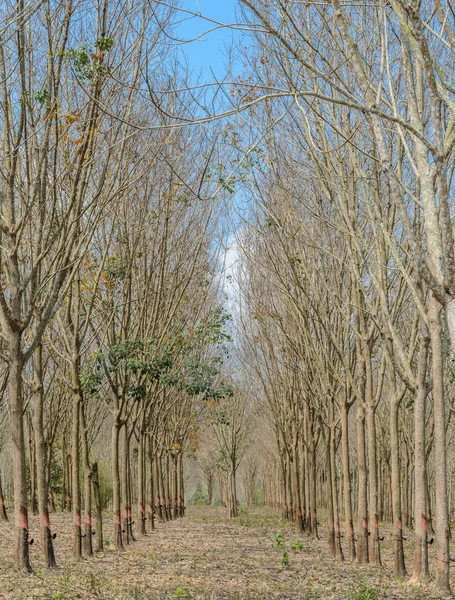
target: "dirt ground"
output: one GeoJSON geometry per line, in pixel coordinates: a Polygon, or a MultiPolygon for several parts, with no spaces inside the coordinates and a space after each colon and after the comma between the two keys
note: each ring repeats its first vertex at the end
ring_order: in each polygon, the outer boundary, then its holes
{"type": "MultiPolygon", "coordinates": [[[[31,518],[31,530],[36,540],[30,550],[34,574],[29,576],[14,572],[11,552],[12,528],[7,524],[0,525],[0,598],[15,599],[71,600],[76,598],[111,600],[193,599],[214,600],[222,599],[243,600],[277,599],[328,600],[369,600],[419,598],[431,598],[431,583],[419,589],[411,589],[392,575],[392,538],[387,530],[382,545],[383,567],[368,567],[336,562],[329,553],[322,522],[320,541],[297,536],[292,525],[283,522],[275,512],[264,508],[242,509],[239,517],[231,521],[227,520],[223,509],[215,507],[188,507],[186,518],[157,525],[157,531],[135,542],[120,554],[110,547],[110,522],[106,520],[104,532],[109,545],[104,553],[97,554],[95,558],[77,563],[71,558],[71,515],[59,513],[52,515],[52,526],[57,535],[55,550],[59,569],[47,571],[44,566],[39,541],[37,517],[31,518]]],[[[411,566],[412,542],[407,542],[407,566],[411,566]]]]}

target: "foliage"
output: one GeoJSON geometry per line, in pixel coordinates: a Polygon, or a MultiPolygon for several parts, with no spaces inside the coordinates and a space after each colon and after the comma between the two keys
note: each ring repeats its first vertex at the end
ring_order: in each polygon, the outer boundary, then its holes
{"type": "Polygon", "coordinates": [[[168,375],[173,365],[173,357],[171,349],[163,345],[157,340],[153,338],[142,340],[133,340],[113,345],[104,353],[100,353],[88,360],[84,368],[81,372],[81,385],[86,392],[93,394],[98,392],[105,375],[109,376],[117,372],[132,375],[131,382],[127,391],[130,396],[139,401],[145,398],[148,385],[168,375]]]}
{"type": "Polygon", "coordinates": [[[69,61],[78,77],[82,81],[92,81],[97,78],[100,74],[109,74],[109,68],[104,62],[104,54],[113,48],[114,42],[113,38],[102,37],[95,40],[95,50],[86,45],[82,45],[76,48],[68,50],[63,53],[64,57],[69,61]]]}
{"type": "Polygon", "coordinates": [[[194,505],[207,505],[209,504],[207,495],[204,492],[201,483],[198,483],[198,484],[194,493],[191,497],[189,501],[189,504],[194,505]]]}
{"type": "Polygon", "coordinates": [[[372,588],[367,587],[369,586],[364,585],[359,592],[355,595],[356,600],[375,600],[378,598],[377,591],[372,588]]]}
{"type": "Polygon", "coordinates": [[[80,369],[80,372],[79,376],[82,389],[89,395],[94,395],[99,391],[103,378],[103,374],[98,354],[91,355],[86,358],[84,367],[80,369]]]}
{"type": "Polygon", "coordinates": [[[213,365],[201,363],[196,357],[189,357],[184,359],[180,373],[181,375],[179,384],[179,388],[185,391],[191,396],[203,395],[206,398],[211,396],[213,387],[214,381],[218,373],[218,371],[213,365]]]}
{"type": "Polygon", "coordinates": [[[127,273],[127,266],[124,260],[115,256],[111,256],[106,259],[104,267],[104,275],[106,279],[111,285],[115,282],[122,281],[126,277],[127,273]]]}
{"type": "Polygon", "coordinates": [[[102,36],[95,41],[95,47],[99,50],[103,52],[105,52],[111,50],[114,44],[114,40],[113,39],[108,37],[102,36]]]}
{"type": "Polygon", "coordinates": [[[278,533],[274,535],[276,536],[270,538],[272,542],[272,547],[281,550],[285,548],[285,540],[282,534],[278,533]]]}
{"type": "Polygon", "coordinates": [[[218,400],[224,397],[232,396],[233,390],[232,385],[227,385],[223,382],[218,382],[218,377],[220,373],[217,359],[204,363],[200,361],[195,357],[189,357],[182,360],[182,365],[175,377],[174,383],[177,383],[179,389],[186,392],[190,396],[201,396],[206,400],[218,400]]]}
{"type": "Polygon", "coordinates": [[[188,599],[190,598],[190,594],[185,589],[178,587],[174,592],[175,597],[178,598],[188,599]]]}
{"type": "Polygon", "coordinates": [[[50,95],[47,89],[44,88],[41,90],[36,91],[34,95],[34,99],[41,104],[44,104],[50,100],[50,95]]]}
{"type": "Polygon", "coordinates": [[[289,548],[294,552],[303,551],[304,547],[304,544],[302,540],[296,539],[292,540],[289,545],[289,543],[287,543],[283,535],[278,532],[274,536],[270,538],[272,542],[272,547],[282,554],[281,563],[284,567],[288,568],[290,566],[289,555],[289,548]]]}
{"type": "MultiPolygon", "coordinates": [[[[222,309],[215,309],[206,323],[191,329],[185,337],[179,337],[177,345],[166,344],[155,338],[137,339],[112,345],[107,350],[88,357],[80,375],[81,385],[88,394],[98,394],[105,376],[118,372],[129,375],[128,395],[139,401],[146,397],[148,386],[157,381],[165,388],[175,387],[191,396],[202,396],[205,400],[223,398],[233,394],[233,386],[218,381],[223,360],[222,356],[228,353],[224,343],[232,340],[224,329],[230,318],[229,314],[222,309]],[[214,346],[216,354],[202,361],[198,356],[205,348],[214,346]]],[[[106,263],[110,278],[123,278],[125,273],[123,264],[116,259],[106,263]]]]}
{"type": "Polygon", "coordinates": [[[231,319],[230,315],[224,308],[220,307],[212,311],[209,317],[205,323],[196,327],[195,331],[198,337],[203,340],[205,345],[215,345],[219,346],[226,342],[232,342],[232,338],[230,334],[227,333],[226,328],[231,319]]]}
{"type": "Polygon", "coordinates": [[[293,552],[302,551],[303,551],[304,547],[304,545],[303,540],[300,540],[296,539],[291,542],[291,549],[293,552]]]}

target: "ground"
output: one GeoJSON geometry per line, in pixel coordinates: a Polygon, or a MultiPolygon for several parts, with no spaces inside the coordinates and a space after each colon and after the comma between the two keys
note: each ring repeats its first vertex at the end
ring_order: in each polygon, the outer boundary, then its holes
{"type": "MultiPolygon", "coordinates": [[[[14,572],[11,552],[12,528],[8,523],[0,525],[0,598],[19,600],[33,599],[48,600],[92,599],[113,600],[168,600],[172,599],[237,600],[297,599],[306,600],[355,600],[414,599],[431,597],[431,586],[411,590],[392,574],[392,539],[387,531],[382,545],[383,567],[368,567],[336,562],[329,553],[322,522],[320,541],[297,535],[292,525],[281,520],[277,512],[264,508],[241,509],[238,519],[228,520],[220,507],[189,507],[185,518],[163,524],[157,524],[157,531],[135,542],[122,553],[117,553],[110,545],[93,559],[75,563],[71,556],[71,515],[59,513],[52,515],[53,530],[57,533],[55,548],[59,569],[47,571],[44,566],[39,540],[37,517],[31,517],[31,529],[36,542],[31,548],[31,559],[35,574],[30,576],[14,572]]],[[[411,566],[412,543],[407,542],[407,565],[411,566]]],[[[105,537],[110,535],[110,522],[106,521],[105,537]]]]}

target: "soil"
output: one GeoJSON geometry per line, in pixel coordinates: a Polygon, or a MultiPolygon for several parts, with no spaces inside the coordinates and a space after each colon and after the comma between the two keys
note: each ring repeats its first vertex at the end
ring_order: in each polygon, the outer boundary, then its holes
{"type": "MultiPolygon", "coordinates": [[[[31,557],[34,574],[29,576],[13,570],[12,543],[13,530],[10,524],[0,524],[0,598],[13,599],[68,600],[77,598],[111,600],[156,600],[160,599],[247,600],[287,599],[316,600],[346,600],[417,599],[431,597],[432,582],[419,588],[410,588],[392,574],[392,539],[390,531],[383,527],[385,538],[381,545],[383,567],[375,567],[336,562],[329,552],[323,522],[320,529],[321,540],[313,540],[304,535],[299,537],[292,525],[282,520],[276,511],[264,508],[241,508],[239,518],[228,520],[222,507],[188,507],[185,518],[157,525],[157,530],[137,540],[121,553],[117,553],[112,546],[109,515],[105,521],[106,551],[76,563],[71,555],[71,515],[67,513],[51,514],[52,530],[56,532],[55,551],[59,569],[48,571],[44,566],[39,537],[39,522],[37,517],[31,517],[31,531],[36,541],[31,547],[31,557]]],[[[408,540],[406,551],[408,568],[411,568],[412,542],[408,540]]],[[[431,563],[435,559],[432,550],[431,563]]]]}

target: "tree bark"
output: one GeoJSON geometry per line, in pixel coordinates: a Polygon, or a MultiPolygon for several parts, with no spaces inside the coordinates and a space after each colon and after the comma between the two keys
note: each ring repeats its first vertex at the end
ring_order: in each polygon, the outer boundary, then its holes
{"type": "Polygon", "coordinates": [[[5,501],[3,491],[1,477],[0,478],[0,521],[7,522],[9,521],[7,514],[5,503],[5,501]]]}
{"type": "Polygon", "coordinates": [[[393,371],[390,376],[391,382],[390,421],[391,464],[392,478],[391,490],[392,494],[394,541],[394,568],[395,574],[399,577],[403,577],[407,576],[404,556],[402,516],[401,505],[400,460],[399,433],[398,422],[399,402],[394,382],[395,374],[393,371]]]}
{"type": "Polygon", "coordinates": [[[229,517],[234,518],[238,516],[237,503],[236,477],[236,469],[235,464],[232,464],[230,469],[229,476],[229,504],[228,509],[229,513],[229,517]]]}
{"type": "Polygon", "coordinates": [[[81,509],[81,497],[79,471],[80,457],[79,445],[80,439],[80,409],[82,401],[79,382],[78,355],[73,358],[73,364],[72,381],[73,385],[72,400],[72,447],[71,451],[72,475],[72,497],[73,519],[73,555],[76,560],[82,559],[82,536],[81,509]]]}
{"type": "Polygon", "coordinates": [[[39,343],[34,352],[34,412],[35,448],[37,467],[37,475],[38,505],[40,517],[41,533],[45,563],[48,568],[56,567],[56,563],[53,545],[48,506],[48,487],[46,461],[46,447],[44,433],[43,411],[44,405],[43,375],[42,372],[42,347],[39,343]]]}
{"type": "Polygon", "coordinates": [[[103,532],[103,526],[102,511],[103,509],[101,499],[101,494],[99,476],[98,465],[95,461],[91,466],[92,475],[93,493],[95,506],[96,516],[96,551],[101,553],[104,549],[103,532]]]}
{"type": "Polygon", "coordinates": [[[12,455],[14,486],[15,543],[15,556],[14,560],[15,568],[32,572],[29,557],[29,538],[28,507],[25,456],[25,445],[23,415],[22,377],[23,365],[23,360],[21,348],[21,333],[17,331],[11,331],[9,337],[9,392],[11,411],[12,451],[12,455]]]}
{"type": "Polygon", "coordinates": [[[185,495],[184,476],[183,456],[180,452],[178,455],[178,474],[179,480],[178,491],[179,497],[180,513],[180,517],[184,517],[185,509],[185,495]]]}
{"type": "Polygon", "coordinates": [[[370,557],[370,562],[374,565],[381,565],[379,537],[378,493],[378,476],[377,469],[376,438],[375,401],[373,393],[373,379],[371,359],[371,352],[369,346],[365,344],[367,349],[366,362],[366,398],[367,420],[368,442],[368,464],[369,486],[369,521],[370,525],[369,529],[371,545],[370,557]]]}
{"type": "Polygon", "coordinates": [[[345,515],[346,541],[348,549],[348,557],[349,561],[354,561],[356,557],[355,544],[355,538],[352,511],[352,495],[350,469],[349,444],[348,419],[349,405],[344,401],[341,407],[341,439],[342,449],[343,471],[344,502],[345,506],[345,515]]]}
{"type": "Polygon", "coordinates": [[[126,422],[123,422],[121,430],[122,436],[122,449],[121,472],[121,485],[123,505],[123,530],[126,534],[124,539],[127,545],[128,545],[132,542],[130,525],[131,515],[129,504],[128,473],[128,453],[129,439],[127,426],[126,422]]]}
{"type": "Polygon", "coordinates": [[[365,411],[362,402],[358,400],[356,417],[357,431],[357,444],[358,466],[358,526],[356,558],[360,564],[365,564],[369,562],[368,541],[368,523],[367,500],[367,484],[366,461],[365,438],[365,411]]]}
{"type": "Polygon", "coordinates": [[[337,488],[336,465],[336,449],[334,403],[333,397],[329,401],[330,420],[331,422],[330,433],[330,451],[329,455],[330,459],[330,474],[332,481],[331,487],[333,496],[333,500],[332,504],[333,508],[333,517],[335,532],[335,555],[338,560],[343,561],[344,557],[341,544],[341,535],[339,519],[339,508],[337,488]]]}
{"type": "Polygon", "coordinates": [[[414,396],[414,434],[415,486],[415,515],[414,519],[415,537],[413,572],[410,581],[411,585],[422,579],[427,579],[429,575],[428,554],[428,531],[427,508],[426,473],[426,447],[425,420],[427,391],[426,378],[429,340],[427,332],[422,325],[417,385],[414,396]]]}
{"type": "Polygon", "coordinates": [[[442,341],[443,331],[441,321],[441,306],[432,293],[430,300],[429,319],[432,354],[433,380],[434,434],[435,465],[436,513],[436,525],[435,529],[436,537],[437,562],[436,571],[435,592],[441,596],[446,597],[451,597],[449,573],[449,528],[447,482],[446,449],[446,425],[444,401],[444,374],[443,370],[444,356],[442,341]]]}
{"type": "Polygon", "coordinates": [[[148,449],[149,471],[150,472],[148,502],[148,516],[150,529],[151,531],[155,530],[155,515],[156,511],[155,504],[156,471],[156,464],[154,458],[153,445],[152,440],[150,434],[148,437],[148,449]]]}
{"type": "MultiPolygon", "coordinates": [[[[89,456],[88,439],[87,426],[86,422],[83,402],[81,402],[80,407],[82,434],[82,445],[84,476],[84,501],[85,515],[84,540],[84,548],[87,556],[93,556],[93,544],[92,537],[93,533],[92,524],[92,471],[89,456]]],[[[82,389],[81,391],[81,398],[82,396],[82,389]]]]}
{"type": "Polygon", "coordinates": [[[155,456],[156,470],[157,478],[156,482],[156,486],[157,500],[156,499],[159,520],[162,524],[165,521],[163,511],[163,501],[164,489],[162,471],[162,467],[161,452],[157,452],[155,456]]]}
{"type": "Polygon", "coordinates": [[[30,415],[27,412],[26,416],[28,428],[29,448],[29,462],[30,496],[30,508],[33,515],[38,514],[37,493],[36,487],[36,473],[37,469],[36,462],[36,444],[34,428],[32,424],[30,415]]]}
{"type": "Polygon", "coordinates": [[[112,428],[112,469],[113,491],[113,516],[114,538],[115,548],[119,551],[124,549],[122,533],[121,508],[121,488],[119,458],[120,424],[118,404],[118,399],[114,398],[114,416],[112,428]]]}
{"type": "Polygon", "coordinates": [[[145,448],[143,427],[142,426],[139,433],[138,456],[138,511],[140,523],[140,532],[142,536],[146,536],[146,522],[147,520],[145,508],[145,458],[145,448]]]}
{"type": "Polygon", "coordinates": [[[331,457],[330,455],[331,451],[330,431],[327,438],[326,457],[326,466],[327,470],[326,483],[327,511],[327,520],[328,542],[329,547],[332,555],[335,556],[336,552],[335,545],[336,545],[335,536],[334,510],[333,503],[333,492],[332,488],[333,484],[331,457]]]}
{"type": "Polygon", "coordinates": [[[166,516],[167,520],[172,520],[171,499],[171,480],[170,459],[169,452],[166,453],[165,462],[166,467],[165,470],[165,508],[166,516]]]}
{"type": "MultiPolygon", "coordinates": [[[[303,529],[302,508],[301,504],[300,491],[298,455],[298,438],[295,434],[292,447],[292,482],[294,501],[293,500],[294,508],[294,520],[298,532],[302,533],[303,529]]],[[[252,498],[252,504],[254,504],[254,485],[253,483],[252,498]]]]}
{"type": "Polygon", "coordinates": [[[173,496],[172,500],[173,506],[173,517],[174,519],[178,518],[179,514],[179,508],[178,487],[179,487],[178,483],[179,479],[178,468],[178,456],[173,454],[173,465],[174,467],[172,485],[173,483],[173,496]]]}

